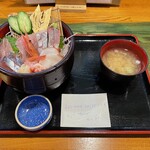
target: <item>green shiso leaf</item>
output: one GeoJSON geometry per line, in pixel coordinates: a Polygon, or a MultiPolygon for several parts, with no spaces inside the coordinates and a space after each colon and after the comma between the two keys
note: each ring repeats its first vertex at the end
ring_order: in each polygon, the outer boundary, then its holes
{"type": "Polygon", "coordinates": [[[9,42],[11,45],[14,52],[17,53],[19,52],[19,50],[16,45],[16,43],[17,39],[13,37],[9,36],[5,36],[5,37],[9,42]]]}

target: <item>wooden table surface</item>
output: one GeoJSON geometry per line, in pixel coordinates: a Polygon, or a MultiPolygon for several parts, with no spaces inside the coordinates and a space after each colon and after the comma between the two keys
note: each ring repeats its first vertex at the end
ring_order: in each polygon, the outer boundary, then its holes
{"type": "MultiPolygon", "coordinates": [[[[121,3],[119,7],[111,7],[103,6],[99,5],[98,7],[87,7],[87,8],[86,12],[62,12],[61,15],[62,20],[67,23],[72,23],[91,22],[141,22],[150,21],[150,1],[148,0],[137,0],[133,2],[132,0],[121,0],[121,3]]],[[[13,12],[24,11],[32,11],[34,10],[36,6],[34,6],[26,5],[23,0],[0,0],[0,10],[1,10],[0,14],[0,18],[6,18],[8,15],[9,14],[13,12]]],[[[48,4],[47,6],[41,6],[43,10],[44,9],[49,8],[48,4]]]]}
{"type": "MultiPolygon", "coordinates": [[[[0,136],[0,150],[4,150],[17,149],[21,150],[38,149],[45,150],[43,149],[64,150],[92,150],[90,149],[97,150],[150,150],[150,137],[139,137],[141,136],[134,137],[130,136],[130,137],[77,137],[36,137],[10,137],[0,136]]],[[[111,7],[103,6],[99,5],[98,7],[92,6],[88,6],[86,12],[61,12],[61,17],[64,22],[69,23],[102,22],[150,22],[150,0],[135,0],[137,1],[129,0],[122,0],[119,7],[111,7]]],[[[0,18],[7,18],[7,15],[13,12],[24,11],[32,11],[36,8],[33,6],[25,5],[23,0],[0,0],[0,18]]],[[[48,8],[49,6],[45,6],[41,5],[42,9],[48,8]]]]}

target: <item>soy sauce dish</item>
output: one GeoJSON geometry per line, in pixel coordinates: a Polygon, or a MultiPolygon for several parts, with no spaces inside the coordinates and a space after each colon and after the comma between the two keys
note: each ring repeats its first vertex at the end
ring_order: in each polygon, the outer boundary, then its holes
{"type": "Polygon", "coordinates": [[[32,131],[37,131],[45,127],[50,121],[52,117],[52,106],[50,100],[44,96],[40,95],[30,95],[32,96],[28,96],[21,100],[18,104],[15,111],[15,117],[16,121],[20,127],[24,128],[25,130],[32,131]]]}
{"type": "Polygon", "coordinates": [[[129,81],[135,77],[137,75],[142,73],[147,69],[148,63],[148,58],[146,53],[144,49],[137,44],[129,40],[119,39],[115,39],[117,40],[111,40],[106,43],[101,47],[100,52],[101,68],[101,72],[106,76],[112,81],[118,81],[120,82],[125,81],[123,82],[129,81]]]}

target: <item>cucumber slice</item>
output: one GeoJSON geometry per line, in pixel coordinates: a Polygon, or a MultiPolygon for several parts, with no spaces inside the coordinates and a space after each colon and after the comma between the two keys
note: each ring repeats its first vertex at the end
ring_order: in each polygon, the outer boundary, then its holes
{"type": "Polygon", "coordinates": [[[21,34],[20,27],[19,29],[18,21],[16,16],[11,16],[9,17],[8,18],[8,22],[11,28],[16,32],[20,34],[21,34]]]}
{"type": "Polygon", "coordinates": [[[32,24],[30,19],[27,13],[25,12],[19,12],[18,15],[18,23],[20,30],[24,33],[31,33],[32,29],[32,24]]]}

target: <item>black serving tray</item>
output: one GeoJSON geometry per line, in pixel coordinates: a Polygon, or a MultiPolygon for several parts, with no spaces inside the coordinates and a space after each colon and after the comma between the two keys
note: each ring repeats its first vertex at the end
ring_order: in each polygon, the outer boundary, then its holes
{"type": "MultiPolygon", "coordinates": [[[[74,63],[71,74],[68,80],[60,87],[54,91],[48,92],[42,94],[49,98],[52,103],[53,109],[53,116],[51,121],[45,128],[38,132],[34,132],[34,134],[57,135],[83,135],[120,134],[150,134],[150,92],[149,85],[146,73],[139,75],[131,81],[128,85],[120,84],[114,84],[106,80],[100,72],[100,67],[99,52],[102,45],[106,42],[113,39],[126,39],[138,43],[138,41],[136,37],[132,35],[122,35],[117,34],[113,35],[79,35],[75,36],[75,44],[74,63]],[[64,128],[60,127],[61,96],[62,93],[80,94],[99,93],[107,93],[108,97],[109,108],[110,114],[111,124],[111,128],[64,128]]],[[[2,82],[0,88],[0,134],[33,134],[24,130],[16,123],[14,115],[15,109],[19,101],[27,95],[19,92],[2,82]]]]}

